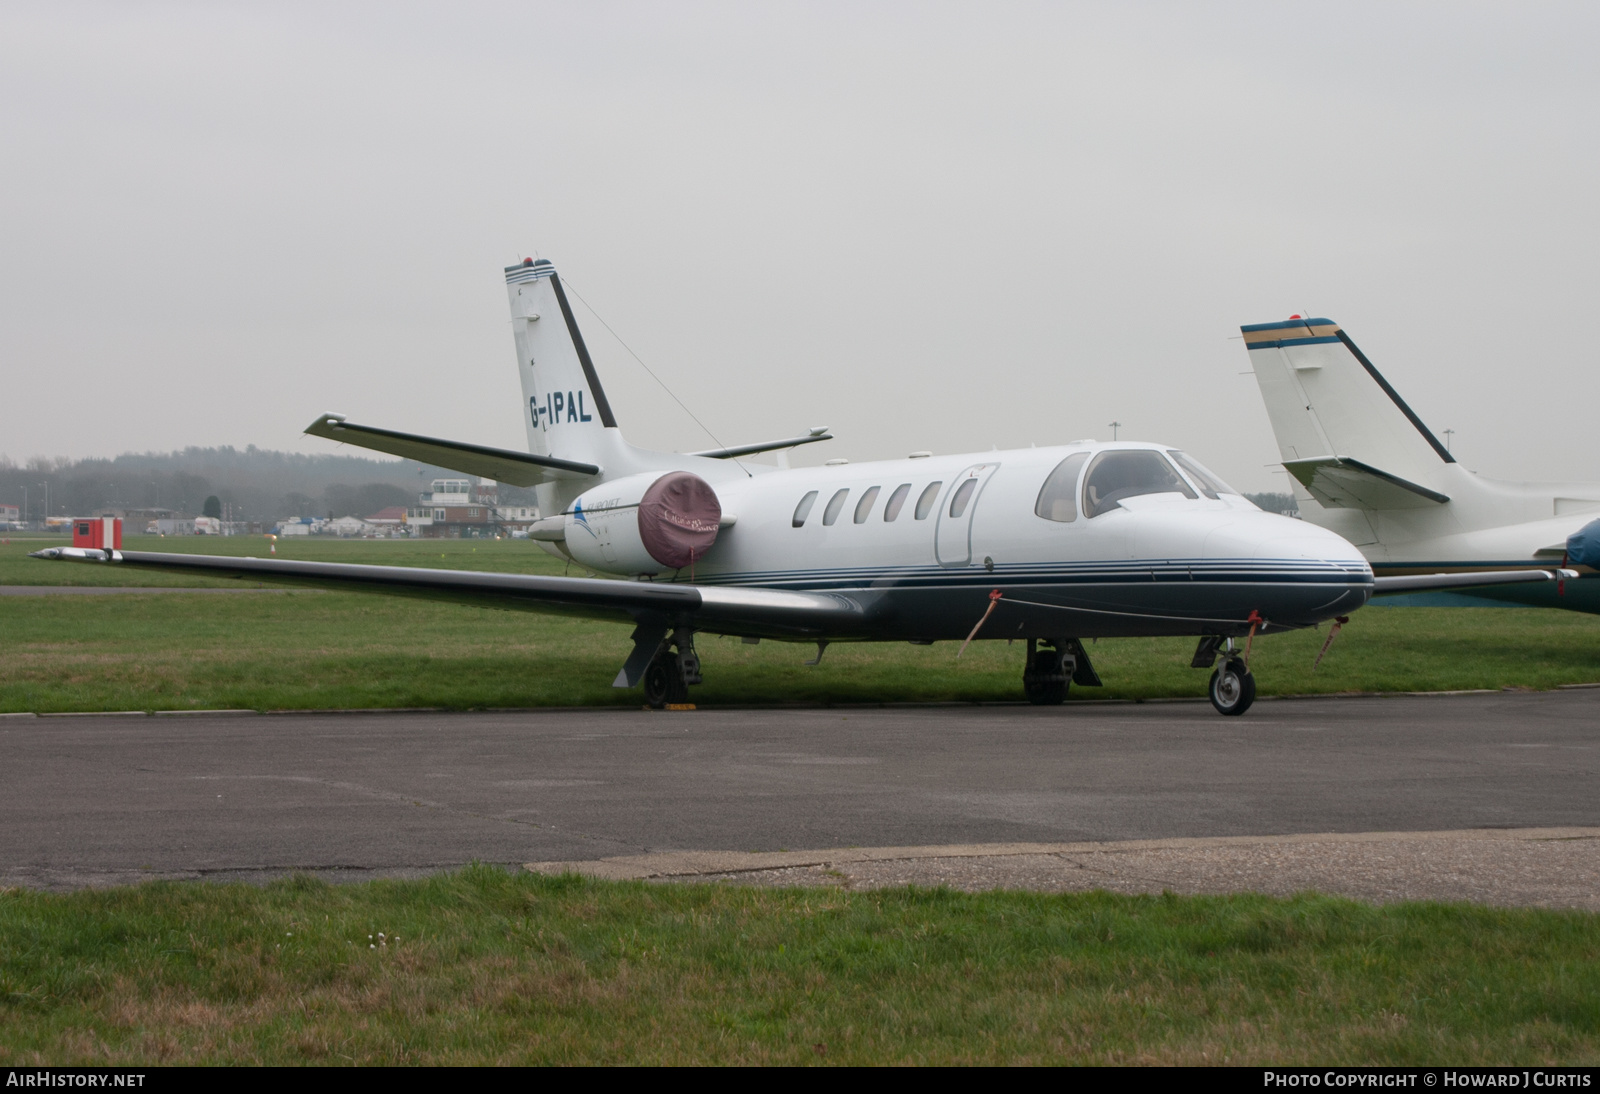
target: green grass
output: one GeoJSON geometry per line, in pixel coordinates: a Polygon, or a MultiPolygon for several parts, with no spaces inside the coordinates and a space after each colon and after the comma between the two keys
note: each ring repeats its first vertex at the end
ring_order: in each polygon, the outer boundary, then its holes
{"type": "MultiPolygon", "coordinates": [[[[125,550],[217,555],[271,557],[301,560],[551,574],[563,574],[566,565],[527,540],[372,540],[313,537],[280,537],[276,542],[276,556],[268,556],[273,543],[263,536],[217,537],[211,536],[125,536],[125,550]]],[[[179,587],[239,587],[238,581],[98,565],[49,563],[27,557],[28,553],[45,547],[71,544],[68,537],[9,534],[0,537],[10,541],[0,546],[0,585],[179,587]]]]}
{"type": "Polygon", "coordinates": [[[1585,913],[1413,904],[1376,907],[1321,896],[1141,897],[901,889],[867,893],[599,882],[475,868],[426,880],[333,887],[299,878],[262,887],[166,883],[65,895],[0,893],[0,1065],[188,1063],[960,1063],[1595,1064],[1600,1054],[1600,917],[1585,913]]]}
{"type": "MultiPolygon", "coordinates": [[[[295,591],[231,596],[0,597],[0,711],[422,707],[472,708],[559,705],[637,705],[641,695],[609,686],[630,646],[624,626],[371,595],[295,591]]],[[[1261,694],[1531,687],[1600,681],[1600,616],[1532,609],[1364,609],[1344,630],[1318,672],[1310,667],[1326,634],[1310,631],[1259,639],[1251,659],[1261,694]]],[[[835,644],[817,668],[803,666],[815,647],[702,636],[698,642],[707,682],[691,694],[701,704],[855,703],[1019,700],[1023,646],[979,641],[957,662],[955,645],[835,644]]],[[[280,557],[559,573],[562,565],[526,542],[414,541],[280,542],[280,557]]],[[[1186,639],[1103,640],[1088,647],[1106,688],[1072,690],[1073,699],[1202,697],[1208,674],[1188,668],[1194,642],[1186,639]]],[[[61,580],[173,583],[168,575],[26,559],[29,542],[0,546],[0,584],[61,580]]],[[[188,537],[160,541],[161,549],[260,551],[262,542],[188,537]]]]}

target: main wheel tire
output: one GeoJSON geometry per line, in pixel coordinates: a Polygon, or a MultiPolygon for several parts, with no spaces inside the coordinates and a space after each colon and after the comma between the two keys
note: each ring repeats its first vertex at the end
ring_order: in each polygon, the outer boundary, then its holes
{"type": "Polygon", "coordinates": [[[687,702],[687,688],[683,681],[676,652],[667,652],[656,657],[645,670],[643,684],[646,701],[653,709],[663,709],[670,704],[687,702]]]}
{"type": "Polygon", "coordinates": [[[1226,716],[1242,715],[1253,703],[1256,693],[1256,686],[1253,676],[1240,659],[1231,659],[1224,662],[1211,676],[1209,688],[1210,701],[1217,711],[1226,716]]]}
{"type": "Polygon", "coordinates": [[[1068,692],[1069,681],[1040,681],[1030,676],[1024,675],[1024,690],[1027,700],[1034,705],[1058,705],[1063,703],[1068,692]]]}

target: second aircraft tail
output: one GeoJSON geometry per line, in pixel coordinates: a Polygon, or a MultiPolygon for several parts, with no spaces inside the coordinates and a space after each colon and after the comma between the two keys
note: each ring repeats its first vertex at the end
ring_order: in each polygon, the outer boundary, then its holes
{"type": "Polygon", "coordinates": [[[1442,444],[1339,326],[1328,318],[1293,318],[1287,321],[1242,326],[1242,334],[1287,471],[1322,505],[1329,508],[1392,509],[1427,507],[1446,502],[1444,468],[1455,461],[1442,444]]]}

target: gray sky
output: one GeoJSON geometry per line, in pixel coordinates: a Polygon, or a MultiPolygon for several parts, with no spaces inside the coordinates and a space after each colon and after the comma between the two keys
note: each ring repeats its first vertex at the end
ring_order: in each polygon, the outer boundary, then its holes
{"type": "MultiPolygon", "coordinates": [[[[1065,442],[1124,423],[1121,436],[1180,444],[1243,489],[1286,488],[1237,326],[1308,311],[1340,322],[1436,432],[1450,427],[1462,462],[1490,476],[1600,478],[1590,444],[1600,379],[1584,307],[1596,289],[1600,10],[1592,5],[1354,4],[307,4],[7,4],[0,6],[0,451],[14,459],[226,444],[332,452],[299,431],[318,414],[520,449],[525,445],[501,268],[527,254],[546,257],[726,444],[829,424],[840,439],[808,450],[808,462],[1065,442]]],[[[712,443],[582,308],[578,312],[624,432],[637,444],[685,451],[712,443]]]]}

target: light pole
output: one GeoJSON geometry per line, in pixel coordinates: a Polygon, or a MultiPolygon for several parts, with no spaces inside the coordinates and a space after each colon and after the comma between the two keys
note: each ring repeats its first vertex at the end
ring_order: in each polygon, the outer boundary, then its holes
{"type": "Polygon", "coordinates": [[[1116,421],[1111,422],[1113,423],[1108,423],[1113,430],[1113,440],[1116,441],[1117,437],[1117,432],[1120,427],[1121,423],[1116,421]]]}
{"type": "Polygon", "coordinates": [[[1447,454],[1449,454],[1451,449],[1451,439],[1455,431],[1447,428],[1448,429],[1443,430],[1446,440],[1446,444],[1447,454]]]}

